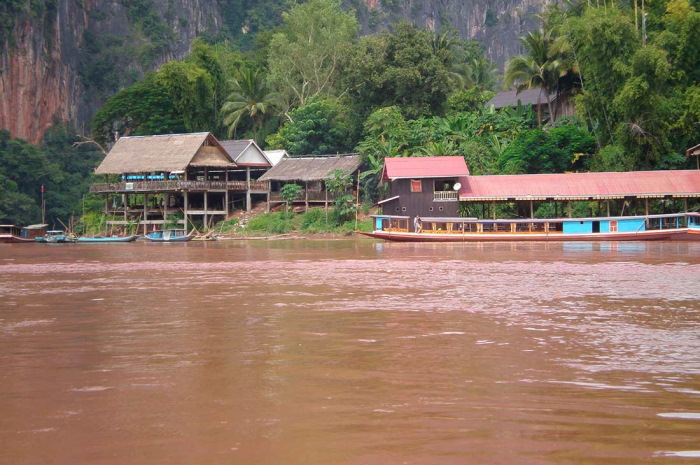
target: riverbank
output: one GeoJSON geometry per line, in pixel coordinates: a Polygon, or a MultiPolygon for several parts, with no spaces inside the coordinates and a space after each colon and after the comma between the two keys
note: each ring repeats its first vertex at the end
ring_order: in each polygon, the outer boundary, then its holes
{"type": "Polygon", "coordinates": [[[356,237],[355,230],[368,231],[372,228],[371,219],[367,213],[362,212],[355,217],[345,221],[340,221],[333,211],[320,208],[314,208],[306,212],[296,213],[283,211],[269,212],[244,212],[212,227],[207,233],[214,234],[222,240],[272,240],[293,239],[316,240],[338,240],[356,237]]]}

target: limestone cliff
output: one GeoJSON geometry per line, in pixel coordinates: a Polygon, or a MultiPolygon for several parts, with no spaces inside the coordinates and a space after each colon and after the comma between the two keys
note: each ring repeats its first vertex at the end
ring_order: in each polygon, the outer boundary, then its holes
{"type": "Polygon", "coordinates": [[[415,25],[438,31],[450,28],[459,32],[462,39],[474,39],[482,43],[486,51],[486,55],[501,67],[510,56],[521,52],[518,38],[538,26],[534,15],[543,11],[544,7],[557,0],[364,0],[364,5],[358,9],[358,14],[361,18],[364,33],[373,32],[393,22],[407,19],[415,25]]]}
{"type": "MultiPolygon", "coordinates": [[[[118,57],[113,57],[116,63],[107,63],[107,68],[121,66],[120,75],[138,77],[148,70],[153,69],[170,60],[183,57],[187,53],[192,39],[204,31],[216,31],[220,26],[218,18],[216,2],[211,0],[170,0],[166,2],[156,2],[171,41],[155,53],[150,61],[138,58],[139,44],[143,42],[143,32],[136,27],[138,11],[129,11],[124,2],[116,0],[57,0],[55,8],[36,13],[18,14],[12,29],[4,39],[0,53],[0,128],[9,129],[12,135],[36,143],[40,140],[45,130],[56,120],[73,122],[79,130],[88,122],[104,98],[118,89],[106,85],[94,92],[86,82],[86,76],[93,72],[97,78],[106,66],[90,62],[90,52],[104,38],[129,44],[118,57]]],[[[108,55],[99,59],[103,61],[112,59],[108,55]]]]}
{"type": "MultiPolygon", "coordinates": [[[[37,12],[17,11],[11,29],[0,35],[0,128],[8,128],[14,137],[20,137],[36,143],[53,121],[70,121],[80,130],[87,124],[105,98],[142,76],[144,72],[155,69],[169,60],[182,58],[187,54],[192,39],[204,33],[214,35],[224,27],[222,17],[239,17],[235,6],[249,4],[241,1],[205,0],[46,0],[47,7],[37,12]],[[220,10],[225,3],[226,15],[220,10]]],[[[450,27],[458,31],[463,38],[472,38],[483,42],[488,56],[501,65],[511,55],[519,52],[517,37],[535,26],[531,16],[552,0],[346,0],[344,4],[355,9],[365,34],[374,32],[396,21],[405,20],[435,30],[450,27]]],[[[246,18],[245,10],[241,7],[240,18],[246,18]]]]}

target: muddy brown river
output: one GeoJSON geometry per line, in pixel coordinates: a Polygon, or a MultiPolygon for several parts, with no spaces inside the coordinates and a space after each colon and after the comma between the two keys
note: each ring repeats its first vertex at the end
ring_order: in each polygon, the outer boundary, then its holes
{"type": "Polygon", "coordinates": [[[0,245],[0,464],[17,465],[57,464],[128,465],[252,464],[259,465],[381,465],[680,464],[700,463],[700,243],[398,244],[363,240],[317,241],[290,240],[172,244],[0,245]]]}

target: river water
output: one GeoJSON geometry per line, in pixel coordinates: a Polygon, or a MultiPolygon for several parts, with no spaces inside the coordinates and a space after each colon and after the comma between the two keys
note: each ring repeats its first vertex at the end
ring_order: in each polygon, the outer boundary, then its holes
{"type": "Polygon", "coordinates": [[[298,465],[473,464],[700,464],[700,243],[398,244],[363,240],[317,241],[291,240],[173,244],[53,245],[0,245],[0,464],[62,464],[147,465],[214,464],[298,465]]]}

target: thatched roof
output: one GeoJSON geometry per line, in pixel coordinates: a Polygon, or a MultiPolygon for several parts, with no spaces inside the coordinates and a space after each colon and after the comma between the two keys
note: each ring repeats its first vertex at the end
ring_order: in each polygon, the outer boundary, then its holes
{"type": "Polygon", "coordinates": [[[333,172],[336,170],[343,170],[350,173],[356,172],[361,163],[360,155],[350,154],[345,155],[291,158],[283,159],[260,178],[259,181],[315,181],[329,179],[333,178],[333,172]]]}
{"type": "Polygon", "coordinates": [[[183,171],[189,166],[210,167],[234,167],[235,163],[213,135],[206,133],[176,134],[146,136],[124,137],[119,139],[96,170],[96,174],[115,174],[183,171]]]}

